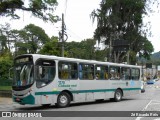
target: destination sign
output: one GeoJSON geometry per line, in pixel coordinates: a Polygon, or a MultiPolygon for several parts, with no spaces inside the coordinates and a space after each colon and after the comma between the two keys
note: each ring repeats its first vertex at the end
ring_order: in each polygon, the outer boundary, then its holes
{"type": "Polygon", "coordinates": [[[19,58],[15,59],[15,63],[19,63],[32,62],[32,57],[30,56],[26,56],[19,58]]]}

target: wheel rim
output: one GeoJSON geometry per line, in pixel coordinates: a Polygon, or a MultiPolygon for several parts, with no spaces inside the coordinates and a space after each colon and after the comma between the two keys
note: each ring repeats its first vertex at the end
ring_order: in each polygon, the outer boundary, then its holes
{"type": "Polygon", "coordinates": [[[65,104],[67,104],[68,100],[66,96],[64,95],[63,94],[60,98],[60,103],[65,104]]]}
{"type": "Polygon", "coordinates": [[[119,92],[117,92],[116,95],[117,100],[120,100],[121,98],[121,93],[119,92]]]}

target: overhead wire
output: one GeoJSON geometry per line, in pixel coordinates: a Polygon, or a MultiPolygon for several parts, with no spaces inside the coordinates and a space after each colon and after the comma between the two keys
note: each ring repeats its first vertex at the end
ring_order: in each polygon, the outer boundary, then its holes
{"type": "MultiPolygon", "coordinates": [[[[70,38],[72,36],[71,33],[72,34],[82,40],[85,39],[85,37],[84,39],[81,35],[77,35],[77,34],[72,31],[74,30],[69,29],[71,28],[66,27],[66,30],[70,31],[71,34],[70,34],[70,38]]],[[[64,12],[65,20],[67,18],[68,14],[67,14],[68,0],[66,0],[65,3],[64,8],[65,8],[64,12]]],[[[83,31],[81,31],[81,34],[87,34],[89,35],[88,31],[87,33],[85,33],[87,32],[83,33],[83,31]]],[[[67,23],[70,27],[71,26],[69,22],[69,25],[67,21],[67,23]]]]}

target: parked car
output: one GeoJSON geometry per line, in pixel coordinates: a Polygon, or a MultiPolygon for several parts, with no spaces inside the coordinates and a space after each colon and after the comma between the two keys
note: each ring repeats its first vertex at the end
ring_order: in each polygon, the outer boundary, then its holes
{"type": "Polygon", "coordinates": [[[145,91],[145,82],[143,81],[141,81],[141,93],[144,93],[145,91]]]}
{"type": "Polygon", "coordinates": [[[154,84],[155,82],[155,80],[153,79],[151,79],[147,81],[147,84],[154,84]]]}

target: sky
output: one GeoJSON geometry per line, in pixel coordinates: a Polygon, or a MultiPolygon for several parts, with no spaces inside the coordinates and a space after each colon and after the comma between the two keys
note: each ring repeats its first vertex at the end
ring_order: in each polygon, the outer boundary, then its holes
{"type": "MultiPolygon", "coordinates": [[[[92,0],[56,0],[58,1],[58,5],[56,10],[54,14],[55,14],[61,17],[63,12],[64,14],[64,19],[66,27],[66,31],[68,36],[68,40],[66,41],[80,41],[89,38],[93,38],[93,35],[96,28],[96,23],[97,22],[93,23],[91,17],[90,19],[90,15],[93,10],[98,8],[101,0],[92,0]]],[[[59,31],[61,30],[61,22],[59,22],[55,24],[49,23],[45,23],[44,21],[34,17],[32,15],[27,12],[20,11],[19,10],[18,15],[22,16],[20,20],[9,20],[8,18],[0,17],[0,24],[4,24],[5,22],[9,22],[11,25],[12,29],[23,29],[24,27],[25,26],[31,23],[32,23],[43,28],[47,34],[51,37],[52,36],[58,36],[59,31]]],[[[151,26],[152,37],[148,37],[149,41],[151,41],[154,47],[154,52],[159,52],[160,50],[160,48],[158,43],[160,43],[160,17],[160,13],[156,13],[153,13],[148,16],[144,18],[144,22],[146,22],[150,21],[151,26]]],[[[153,8],[157,11],[158,11],[156,6],[153,8]]]]}

